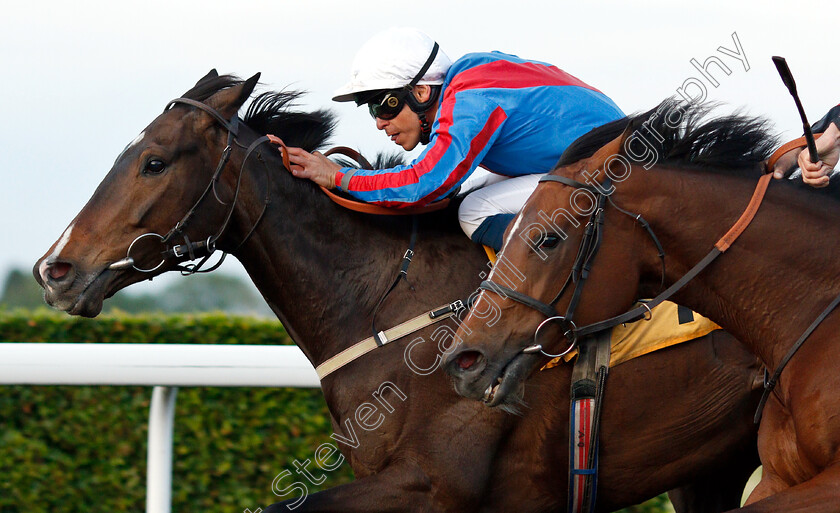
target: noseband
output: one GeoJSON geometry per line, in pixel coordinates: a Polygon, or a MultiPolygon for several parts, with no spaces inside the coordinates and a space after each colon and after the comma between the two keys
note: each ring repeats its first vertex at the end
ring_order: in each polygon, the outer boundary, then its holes
{"type": "MultiPolygon", "coordinates": [[[[258,138],[247,147],[239,142],[237,138],[241,122],[236,114],[228,120],[223,117],[218,111],[203,103],[189,98],[178,98],[169,102],[163,111],[166,112],[176,104],[184,104],[203,110],[227,130],[227,143],[223,150],[210,181],[201,195],[183,217],[164,236],[151,232],[140,235],[130,244],[125,258],[111,264],[108,268],[116,270],[129,268],[148,273],[158,270],[169,258],[181,262],[202,258],[197,264],[175,266],[185,275],[210,272],[218,268],[224,260],[227,253],[223,253],[221,259],[209,269],[200,270],[215,251],[216,243],[225,231],[230,222],[237,203],[244,169],[250,155],[262,143],[271,141],[270,137],[266,136],[258,138]],[[216,187],[221,175],[229,160],[234,144],[246,150],[238,175],[233,199],[223,222],[217,232],[200,241],[191,241],[184,231],[187,225],[205,198],[212,192],[216,200],[223,205],[228,205],[218,195],[216,187]],[[161,252],[161,261],[152,268],[139,268],[130,253],[137,242],[148,237],[157,238],[166,249],[161,252]],[[172,244],[173,240],[179,237],[183,239],[183,244],[172,244]]],[[[269,193],[270,187],[267,187],[263,210],[248,233],[239,244],[236,249],[242,246],[250,237],[263,217],[270,201],[269,193]]]]}
{"type": "MultiPolygon", "coordinates": [[[[583,286],[589,276],[593,262],[600,248],[602,240],[605,211],[608,202],[620,212],[631,217],[647,231],[657,248],[662,265],[662,284],[665,278],[665,254],[661,244],[648,223],[640,215],[631,213],[617,206],[611,198],[612,181],[608,178],[598,188],[575,180],[555,175],[545,175],[539,182],[556,182],[568,186],[589,191],[596,197],[595,206],[584,229],[584,233],[573,266],[562,287],[552,301],[546,303],[502,285],[485,279],[478,288],[491,291],[537,310],[547,317],[537,328],[534,334],[534,344],[523,349],[524,353],[540,352],[552,358],[565,355],[574,349],[578,338],[604,328],[592,329],[594,325],[578,328],[573,319],[582,294],[583,286]],[[549,354],[538,341],[540,330],[553,323],[560,323],[569,344],[565,350],[558,354],[549,354]],[[571,283],[576,284],[564,315],[557,311],[556,304],[563,296],[571,283]]],[[[650,307],[643,302],[641,307],[631,312],[630,321],[650,317],[650,307]]],[[[623,320],[612,326],[629,321],[623,320]]]]}

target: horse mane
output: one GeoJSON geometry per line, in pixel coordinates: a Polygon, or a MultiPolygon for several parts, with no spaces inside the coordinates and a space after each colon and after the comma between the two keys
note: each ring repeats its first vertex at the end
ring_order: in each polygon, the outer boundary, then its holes
{"type": "MultiPolygon", "coordinates": [[[[335,115],[327,110],[318,110],[311,112],[303,112],[292,110],[296,101],[305,93],[301,91],[285,91],[273,92],[269,91],[261,94],[254,98],[247,108],[243,121],[248,126],[260,134],[273,134],[283,139],[286,144],[302,148],[308,151],[313,151],[325,145],[333,133],[336,125],[335,115]]],[[[211,72],[182,96],[203,102],[221,90],[241,85],[244,81],[234,75],[216,75],[211,72]]]]}
{"type": "Polygon", "coordinates": [[[287,145],[299,147],[311,152],[325,145],[332,135],[336,125],[336,119],[334,114],[327,110],[322,109],[311,112],[303,112],[291,110],[295,105],[295,101],[305,93],[301,91],[280,91],[278,92],[266,92],[259,95],[248,106],[243,122],[258,133],[275,135],[281,138],[287,145]]]}
{"type": "MultiPolygon", "coordinates": [[[[286,91],[270,91],[257,95],[248,106],[242,121],[259,134],[272,134],[281,138],[287,145],[300,147],[308,151],[313,151],[324,146],[333,134],[337,121],[335,115],[328,110],[322,109],[311,112],[303,112],[292,110],[296,101],[306,92],[290,90],[286,91]]],[[[241,85],[244,81],[234,75],[216,75],[212,72],[182,96],[203,102],[221,90],[241,85]]],[[[455,197],[445,209],[421,216],[421,225],[444,231],[461,231],[457,219],[457,210],[463,198],[455,197]]],[[[398,152],[380,152],[372,163],[373,169],[383,169],[405,164],[405,156],[398,152]]],[[[379,223],[392,223],[396,226],[405,224],[410,216],[393,216],[392,220],[384,216],[379,223]]],[[[302,180],[295,183],[310,191],[318,191],[312,184],[302,180]]],[[[356,165],[349,163],[338,162],[343,165],[356,165]]]]}
{"type": "Polygon", "coordinates": [[[600,148],[626,131],[637,134],[657,153],[659,162],[715,170],[723,170],[752,168],[769,157],[778,144],[778,139],[771,131],[771,123],[766,118],[749,116],[737,112],[730,115],[709,118],[709,113],[719,105],[712,103],[684,103],[670,97],[656,107],[646,112],[619,119],[592,130],[572,143],[562,155],[558,165],[568,165],[581,159],[590,157],[600,148]]]}

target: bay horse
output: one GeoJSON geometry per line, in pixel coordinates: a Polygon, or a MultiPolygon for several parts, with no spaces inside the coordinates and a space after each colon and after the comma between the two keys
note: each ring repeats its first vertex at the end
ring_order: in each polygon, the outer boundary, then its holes
{"type": "MultiPolygon", "coordinates": [[[[467,297],[476,287],[487,264],[483,250],[464,237],[456,221],[456,207],[419,217],[417,248],[407,274],[377,312],[377,301],[390,286],[409,243],[413,220],[400,216],[371,216],[339,208],[309,181],[296,179],[283,168],[281,156],[272,145],[252,145],[262,134],[273,133],[289,144],[314,151],[329,137],[334,121],[329,112],[295,112],[291,107],[298,93],[263,93],[252,102],[242,120],[237,114],[257,84],[259,74],[244,81],[211,72],[149,124],[120,155],[87,204],[32,270],[50,305],[75,315],[96,316],[105,299],[124,287],[177,267],[189,250],[213,245],[239,259],[294,341],[316,366],[370,334],[375,311],[377,330],[390,327],[441,304],[467,297]],[[135,265],[125,265],[129,254],[135,265]]],[[[441,354],[431,327],[404,341],[381,347],[322,379],[322,387],[341,452],[350,463],[358,480],[308,496],[274,504],[264,511],[334,511],[357,512],[424,511],[563,511],[566,501],[569,369],[563,367],[539,374],[527,386],[530,403],[514,416],[458,396],[438,367],[441,354]]],[[[616,368],[610,394],[617,405],[604,420],[604,432],[614,437],[624,477],[602,487],[602,511],[628,506],[680,486],[675,503],[679,511],[714,512],[737,504],[746,479],[757,464],[751,415],[757,401],[759,374],[756,360],[731,336],[719,330],[699,340],[636,359],[616,368]],[[626,472],[643,464],[648,472],[626,472]]],[[[449,318],[452,333],[458,320],[449,318]]]]}
{"type": "MultiPolygon", "coordinates": [[[[563,159],[548,179],[540,184],[515,221],[501,256],[526,277],[512,296],[486,282],[477,302],[495,303],[501,312],[493,326],[471,314],[461,326],[462,345],[446,359],[446,369],[454,377],[459,393],[481,400],[487,388],[497,386],[493,401],[516,401],[518,383],[541,363],[535,344],[548,341],[543,348],[555,352],[588,326],[628,312],[636,298],[653,298],[665,287],[684,283],[682,277],[716,250],[725,250],[671,298],[710,318],[744,342],[772,373],[803,333],[840,292],[840,269],[835,262],[840,246],[840,209],[836,179],[824,192],[788,180],[772,182],[753,220],[728,249],[718,242],[746,208],[764,170],[763,162],[774,142],[765,120],[738,115],[709,118],[707,106],[685,105],[667,101],[650,112],[594,130],[576,142],[571,151],[583,159],[563,159]],[[590,272],[579,291],[574,285],[561,292],[562,284],[582,257],[591,263],[590,272]],[[587,220],[600,229],[599,245],[584,245],[587,220]],[[536,331],[552,311],[538,312],[543,306],[558,313],[541,334],[536,331]],[[660,241],[665,254],[664,265],[651,232],[660,241]],[[579,246],[590,251],[581,257],[579,246]],[[635,216],[647,221],[650,231],[635,216]]],[[[838,374],[840,316],[835,310],[818,325],[781,373],[760,418],[758,446],[764,476],[741,510],[745,512],[837,512],[840,508],[840,378],[838,374]]],[[[616,402],[608,386],[603,410],[608,413],[616,402]]],[[[605,469],[613,455],[605,449],[601,455],[605,469]]],[[[579,271],[572,279],[582,282],[579,271]]]]}

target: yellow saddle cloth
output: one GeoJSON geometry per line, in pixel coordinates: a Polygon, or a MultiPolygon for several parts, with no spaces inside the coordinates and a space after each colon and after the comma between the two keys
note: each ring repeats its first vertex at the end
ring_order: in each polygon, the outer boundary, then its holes
{"type": "MultiPolygon", "coordinates": [[[[717,324],[691,310],[671,302],[665,302],[652,309],[650,321],[643,320],[613,328],[611,336],[611,351],[610,366],[615,366],[634,358],[668,347],[704,336],[714,330],[721,329],[717,324]]],[[[553,359],[540,369],[544,370],[558,366],[563,361],[570,361],[578,353],[576,349],[567,355],[553,359]]]]}

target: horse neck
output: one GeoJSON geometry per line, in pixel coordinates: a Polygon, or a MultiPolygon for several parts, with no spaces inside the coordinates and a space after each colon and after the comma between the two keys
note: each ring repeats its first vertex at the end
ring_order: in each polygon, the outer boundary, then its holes
{"type": "MultiPolygon", "coordinates": [[[[235,226],[231,235],[237,241],[247,234],[262,211],[266,188],[270,189],[270,203],[253,234],[236,254],[260,292],[296,343],[315,365],[370,335],[371,320],[379,300],[396,277],[411,236],[411,219],[407,215],[388,218],[355,213],[336,205],[310,182],[292,177],[272,153],[262,152],[270,170],[270,183],[258,158],[250,157],[243,182],[241,207],[237,209],[235,226]]],[[[435,271],[415,258],[408,272],[408,280],[419,293],[413,294],[404,283],[394,291],[376,318],[379,330],[393,326],[394,309],[399,322],[437,305],[460,298],[477,284],[467,276],[462,278],[435,271]],[[404,312],[394,306],[406,302],[417,307],[404,312]]],[[[481,252],[461,233],[421,228],[417,246],[418,256],[445,254],[447,259],[437,263],[442,266],[451,266],[459,260],[471,261],[476,268],[475,276],[480,270],[481,260],[474,257],[481,252]]]]}
{"type": "MultiPolygon", "coordinates": [[[[736,242],[703,272],[674,296],[674,300],[711,318],[746,344],[769,366],[774,366],[805,329],[840,291],[840,270],[831,262],[840,249],[840,230],[836,219],[826,209],[829,205],[813,191],[800,190],[789,183],[772,183],[757,216],[736,242]]],[[[631,206],[646,217],[663,244],[667,255],[667,282],[674,283],[709,252],[715,243],[739,218],[757,185],[757,179],[698,171],[655,169],[647,172],[643,184],[635,183],[638,200],[631,206]]],[[[650,284],[659,285],[659,266],[650,270],[650,284]]],[[[621,194],[615,200],[622,203],[621,194]]]]}

